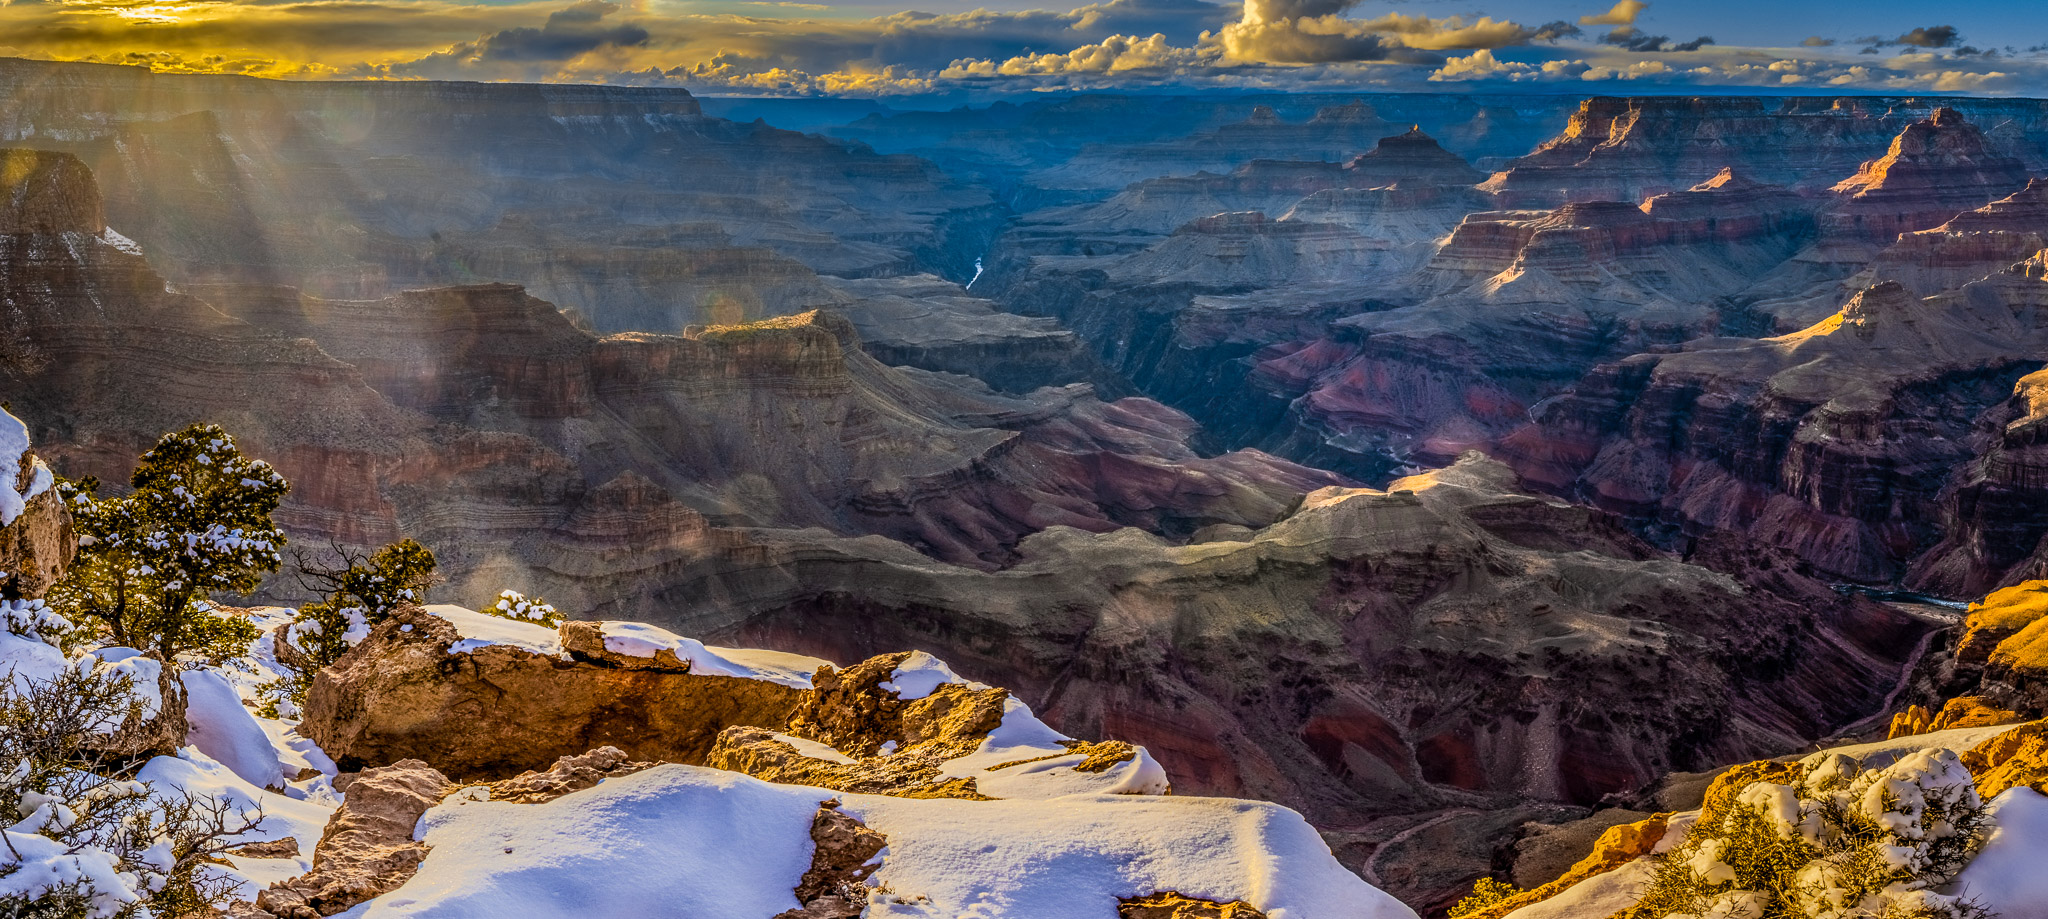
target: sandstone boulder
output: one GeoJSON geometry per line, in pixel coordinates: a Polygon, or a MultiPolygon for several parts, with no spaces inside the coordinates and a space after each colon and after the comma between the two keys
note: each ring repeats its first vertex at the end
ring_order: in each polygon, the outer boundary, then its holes
{"type": "Polygon", "coordinates": [[[1175,892],[1164,892],[1148,896],[1121,900],[1118,906],[1118,919],[1265,919],[1265,914],[1243,901],[1218,902],[1185,896],[1175,892]]]}
{"type": "Polygon", "coordinates": [[[346,785],[344,805],[331,817],[315,852],[313,871],[265,890],[258,895],[255,907],[282,919],[317,919],[337,913],[399,887],[413,876],[428,847],[413,837],[420,816],[456,788],[440,773],[419,760],[404,760],[391,765],[364,770],[346,785]]]}
{"type": "MultiPolygon", "coordinates": [[[[454,649],[463,638],[446,618],[419,608],[402,608],[372,630],[370,636],[314,679],[301,728],[346,770],[420,758],[460,781],[501,779],[609,744],[635,760],[702,764],[721,730],[730,725],[785,725],[805,694],[799,689],[763,680],[659,670],[632,670],[566,659],[556,647],[545,652],[506,643],[454,649]]],[[[550,631],[529,626],[547,640],[554,637],[550,631]]]]}
{"type": "Polygon", "coordinates": [[[823,802],[816,815],[810,834],[814,847],[812,865],[806,871],[795,892],[803,908],[782,912],[774,919],[854,919],[863,913],[869,892],[864,882],[879,867],[876,856],[888,845],[886,838],[838,809],[838,800],[823,802]]]}
{"type": "Polygon", "coordinates": [[[543,803],[576,791],[596,786],[608,778],[629,774],[651,767],[653,763],[631,761],[619,748],[606,746],[578,755],[561,757],[545,771],[531,771],[489,785],[490,800],[520,803],[543,803]]]}
{"type": "Polygon", "coordinates": [[[0,596],[34,599],[42,596],[62,575],[76,551],[77,543],[69,513],[54,491],[51,469],[31,450],[27,427],[11,414],[0,409],[0,596]]]}

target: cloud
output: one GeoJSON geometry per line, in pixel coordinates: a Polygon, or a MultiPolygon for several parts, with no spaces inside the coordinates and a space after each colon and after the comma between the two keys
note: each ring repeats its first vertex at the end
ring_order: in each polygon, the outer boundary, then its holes
{"type": "Polygon", "coordinates": [[[1279,91],[1552,84],[1578,92],[1696,91],[1722,87],[1808,87],[1822,91],[2048,93],[2048,48],[1981,52],[1966,45],[1956,27],[1937,25],[1841,45],[1817,35],[1792,48],[1722,47],[1706,36],[1679,42],[1640,29],[1647,3],[1628,0],[1582,20],[1598,30],[1561,20],[1532,26],[1477,13],[1435,18],[1400,6],[1366,13],[1362,0],[1108,0],[1068,8],[910,12],[861,18],[848,5],[761,0],[115,0],[0,1],[0,54],[132,64],[166,72],[205,72],[313,79],[356,77],[549,80],[686,86],[694,91],[786,95],[1011,94],[1043,89],[1212,88],[1279,91]]]}
{"type": "MultiPolygon", "coordinates": [[[[1370,20],[1349,19],[1340,14],[1356,5],[1359,0],[1247,0],[1241,20],[1225,26],[1210,39],[1231,62],[1290,64],[1379,61],[1387,60],[1436,65],[1440,59],[1424,52],[1494,48],[1524,44],[1539,37],[1540,32],[1514,22],[1481,17],[1470,21],[1460,15],[1439,19],[1395,12],[1370,20]]],[[[1559,37],[1554,30],[1547,37],[1559,37]]]]}
{"type": "Polygon", "coordinates": [[[1616,29],[1601,37],[1602,43],[1621,47],[1636,53],[1652,53],[1696,51],[1705,46],[1715,44],[1715,40],[1708,36],[1701,36],[1689,42],[1671,43],[1668,36],[1650,36],[1632,28],[1625,27],[1616,29]]]}
{"type": "Polygon", "coordinates": [[[1880,36],[1866,36],[1856,39],[1856,43],[1870,46],[1862,53],[1872,53],[1875,48],[1906,46],[1927,49],[1953,48],[1961,43],[1961,36],[1958,29],[1950,24],[1916,28],[1895,38],[1887,39],[1880,36]]]}
{"type": "Polygon", "coordinates": [[[1649,4],[1643,0],[1619,0],[1607,13],[1580,17],[1579,24],[1583,26],[1611,26],[1628,27],[1633,25],[1637,18],[1649,4]]]}
{"type": "Polygon", "coordinates": [[[1052,53],[1017,56],[1002,62],[964,60],[955,62],[939,75],[943,78],[1076,74],[1106,74],[1132,71],[1179,68],[1205,63],[1212,57],[1194,49],[1175,47],[1160,33],[1149,37],[1113,36],[1101,42],[1081,46],[1063,54],[1052,53]]]}
{"type": "Polygon", "coordinates": [[[1896,39],[1894,44],[1926,48],[1946,48],[1958,44],[1960,37],[1957,29],[1949,24],[1936,26],[1916,28],[1896,39]]]}
{"type": "Polygon", "coordinates": [[[1498,60],[1490,49],[1481,49],[1466,57],[1453,57],[1427,78],[1432,82],[1472,80],[1505,76],[1510,79],[1523,79],[1539,72],[1539,68],[1516,62],[1498,60]]]}

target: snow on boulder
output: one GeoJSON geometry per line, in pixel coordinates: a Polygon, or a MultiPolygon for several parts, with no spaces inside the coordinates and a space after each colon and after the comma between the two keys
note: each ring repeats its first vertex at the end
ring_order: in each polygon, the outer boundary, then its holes
{"type": "Polygon", "coordinates": [[[179,674],[187,696],[188,743],[258,788],[281,789],[290,776],[270,735],[243,702],[233,683],[225,676],[211,669],[193,668],[179,674]]]}
{"type": "Polygon", "coordinates": [[[1414,913],[1344,869],[1303,819],[1285,808],[1256,802],[1178,797],[1074,796],[1051,802],[985,802],[831,794],[821,789],[770,784],[727,771],[665,764],[539,804],[495,802],[464,794],[450,796],[420,820],[429,850],[413,880],[342,915],[353,919],[522,917],[528,919],[601,915],[770,916],[800,907],[795,894],[813,860],[812,828],[822,802],[837,797],[841,811],[887,837],[879,869],[869,884],[868,917],[1047,919],[1117,919],[1119,901],[1170,891],[1221,903],[1240,899],[1276,919],[1413,919],[1414,913]]]}
{"type": "MultiPolygon", "coordinates": [[[[93,673],[112,678],[127,678],[130,682],[130,693],[140,706],[133,717],[146,722],[157,718],[164,706],[162,687],[162,664],[136,648],[110,647],[94,650],[80,657],[76,665],[82,673],[93,673]]],[[[117,723],[105,723],[98,726],[99,734],[111,733],[122,726],[117,723]]]]}
{"type": "Polygon", "coordinates": [[[889,680],[879,685],[883,690],[893,692],[898,699],[912,701],[927,697],[942,684],[964,684],[971,690],[987,689],[986,684],[970,681],[958,675],[943,661],[924,651],[913,651],[893,670],[889,680]]]}
{"type": "Polygon", "coordinates": [[[663,669],[702,675],[715,675],[768,681],[795,688],[810,689],[814,672],[832,664],[822,659],[777,651],[711,647],[652,625],[627,621],[581,622],[564,622],[559,630],[562,643],[572,654],[632,669],[663,669]]]}
{"type": "Polygon", "coordinates": [[[8,588],[12,595],[28,598],[39,597],[60,578],[77,550],[77,538],[68,512],[53,487],[55,480],[50,468],[31,451],[27,426],[16,417],[0,409],[0,587],[8,588]]]}
{"type": "Polygon", "coordinates": [[[449,654],[460,654],[495,645],[504,645],[551,657],[566,657],[555,629],[534,623],[487,615],[453,605],[438,604],[422,607],[425,611],[447,622],[454,627],[460,638],[449,647],[449,654]]]}
{"type": "Polygon", "coordinates": [[[705,764],[775,781],[863,793],[970,798],[1049,798],[1069,794],[1163,794],[1170,788],[1165,772],[1144,748],[1117,741],[1083,742],[1051,729],[1006,690],[964,680],[939,660],[921,651],[877,656],[852,667],[820,669],[785,730],[764,726],[729,728],[720,736],[705,764]]]}

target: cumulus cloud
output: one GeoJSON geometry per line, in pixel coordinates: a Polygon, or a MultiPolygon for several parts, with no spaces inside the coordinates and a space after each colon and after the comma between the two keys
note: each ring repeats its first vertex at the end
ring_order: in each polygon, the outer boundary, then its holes
{"type": "Polygon", "coordinates": [[[1106,74],[1132,71],[1179,68],[1204,63],[1211,57],[1197,50],[1173,46],[1162,33],[1145,38],[1117,35],[1100,42],[1081,46],[1063,54],[1055,53],[1016,56],[1002,62],[964,60],[955,62],[939,75],[945,78],[1043,75],[1060,74],[1106,74]]]}
{"type": "Polygon", "coordinates": [[[1578,23],[1583,26],[1606,26],[1631,27],[1649,4],[1643,0],[1619,0],[1608,12],[1596,15],[1582,16],[1578,23]]]}
{"type": "Polygon", "coordinates": [[[1142,86],[1276,90],[1550,83],[1580,91],[1640,92],[1754,86],[1893,92],[2042,93],[2048,90],[2048,49],[1977,51],[1952,26],[1936,25],[1841,44],[1816,35],[1790,49],[1725,47],[1706,36],[1680,42],[1640,28],[1648,3],[1626,0],[1581,19],[1530,26],[1478,13],[1444,17],[1366,8],[1360,0],[1105,0],[1068,9],[976,10],[944,14],[905,12],[868,18],[846,15],[847,6],[775,0],[492,0],[77,0],[0,2],[0,54],[134,64],[169,72],[241,73],[298,78],[375,77],[600,81],[685,86],[695,91],[795,95],[886,95],[1142,86]]]}
{"type": "Polygon", "coordinates": [[[1465,57],[1453,57],[1427,78],[1432,82],[1459,81],[1503,77],[1511,79],[1522,79],[1539,72],[1539,68],[1518,62],[1498,60],[1490,49],[1481,49],[1465,57]]]}

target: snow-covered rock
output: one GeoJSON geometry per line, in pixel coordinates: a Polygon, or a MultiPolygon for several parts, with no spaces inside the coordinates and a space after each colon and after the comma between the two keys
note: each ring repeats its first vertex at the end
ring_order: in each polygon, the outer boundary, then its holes
{"type": "MultiPolygon", "coordinates": [[[[1396,919],[1414,914],[1339,865],[1315,831],[1295,813],[1268,803],[1180,797],[1073,796],[1050,802],[980,802],[843,795],[841,809],[889,838],[873,882],[888,888],[870,902],[868,916],[1033,919],[1116,919],[1118,900],[1170,890],[1220,902],[1243,899],[1275,919],[1396,919]]],[[[811,826],[820,803],[834,796],[820,789],[771,784],[720,770],[668,764],[541,804],[523,805],[452,796],[421,819],[429,852],[411,883],[346,913],[352,919],[392,917],[574,917],[606,915],[770,916],[799,906],[793,893],[811,861],[811,826]]]]}
{"type": "Polygon", "coordinates": [[[212,669],[188,668],[179,675],[187,697],[188,743],[256,787],[279,789],[290,776],[272,738],[258,722],[229,678],[212,669]]]}

